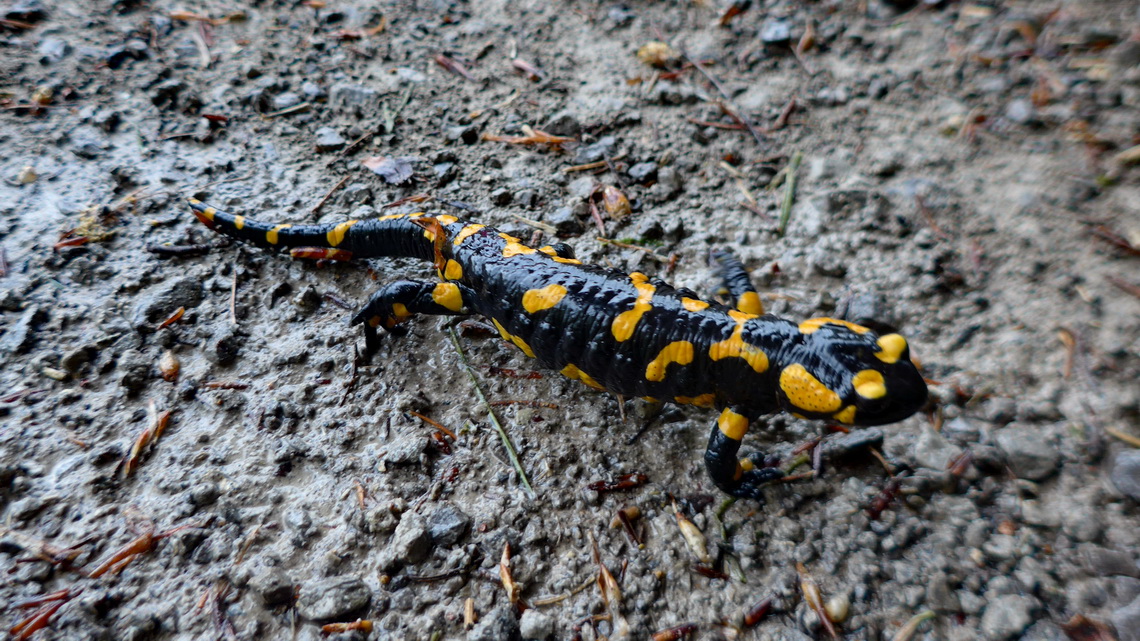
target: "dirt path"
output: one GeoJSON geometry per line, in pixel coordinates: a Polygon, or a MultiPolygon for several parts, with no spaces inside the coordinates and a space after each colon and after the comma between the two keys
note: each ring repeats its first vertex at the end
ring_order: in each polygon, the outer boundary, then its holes
{"type": "MultiPolygon", "coordinates": [[[[1115,625],[1118,640],[1140,640],[1140,385],[1140,108],[1140,36],[1136,2],[989,3],[757,2],[727,19],[729,3],[422,2],[191,3],[117,1],[99,4],[6,0],[0,22],[0,567],[4,626],[35,616],[40,639],[321,639],[320,624],[370,619],[374,629],[333,633],[336,639],[620,638],[623,620],[631,639],[690,623],[692,639],[829,638],[803,594],[797,564],[818,584],[843,639],[892,639],[915,615],[933,613],[912,639],[1061,639],[1074,616],[1115,625]],[[531,365],[513,346],[468,327],[459,341],[489,401],[505,426],[535,491],[522,488],[441,320],[420,317],[365,365],[345,321],[382,281],[430,277],[430,266],[403,261],[316,266],[229,243],[197,224],[183,203],[190,196],[266,221],[328,222],[429,208],[492,225],[529,241],[563,239],[583,260],[651,274],[711,296],[716,285],[708,250],[727,246],[743,257],[772,312],[795,319],[824,315],[885,323],[907,334],[933,386],[930,410],[884,431],[883,464],[864,454],[824,468],[817,478],[771,487],[764,505],[741,501],[717,517],[722,497],[706,478],[701,455],[712,413],[673,406],[654,418],[640,401],[619,402],[531,365]],[[629,216],[590,215],[596,187],[619,188],[633,206],[629,216]],[[670,496],[706,539],[710,560],[701,567],[679,529],[670,496]],[[576,139],[557,148],[490,141],[531,128],[576,139]],[[499,578],[504,544],[511,545],[510,573],[530,607],[519,619],[499,578]],[[598,494],[588,484],[639,471],[650,480],[635,490],[598,494]],[[604,605],[592,543],[621,588],[621,601],[604,605]],[[803,154],[785,235],[778,234],[791,158],[803,154]],[[125,476],[124,461],[142,432],[164,427],[125,476]],[[610,522],[631,505],[643,549],[610,522]],[[84,576],[117,558],[134,558],[118,573],[84,576]],[[772,610],[756,624],[745,614],[770,597],[772,610]],[[417,413],[458,433],[448,442],[417,413]],[[19,603],[64,589],[70,592],[19,609],[19,603]],[[599,234],[642,249],[599,243],[599,234]]],[[[775,416],[747,444],[783,457],[822,432],[819,424],[775,416]]]]}

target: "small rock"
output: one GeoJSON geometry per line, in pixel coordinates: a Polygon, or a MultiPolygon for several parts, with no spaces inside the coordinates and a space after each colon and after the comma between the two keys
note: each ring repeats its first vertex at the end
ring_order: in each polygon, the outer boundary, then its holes
{"type": "Polygon", "coordinates": [[[133,393],[137,393],[146,385],[151,373],[152,361],[137,350],[131,349],[125,351],[119,356],[117,364],[119,372],[119,381],[120,385],[133,393]]]}
{"type": "Polygon", "coordinates": [[[770,18],[764,22],[760,30],[760,40],[767,45],[785,45],[791,42],[792,34],[792,24],[790,20],[786,18],[770,18]]]}
{"type": "Polygon", "coordinates": [[[1037,121],[1035,109],[1032,103],[1029,99],[1022,98],[1010,101],[1007,106],[1005,112],[1005,117],[1011,121],[1023,125],[1027,125],[1032,124],[1037,121]]]}
{"type": "Polygon", "coordinates": [[[250,584],[255,593],[259,595],[266,606],[273,606],[290,602],[294,594],[294,585],[282,568],[262,568],[252,577],[250,584]]]}
{"type": "Polygon", "coordinates": [[[575,161],[579,164],[583,164],[600,161],[607,157],[613,157],[617,141],[615,137],[611,136],[604,136],[592,144],[579,147],[577,152],[575,161]]]}
{"type": "Polygon", "coordinates": [[[513,200],[513,193],[508,189],[502,188],[494,191],[491,195],[491,200],[494,205],[500,207],[504,207],[510,205],[513,200]]]}
{"type": "Polygon", "coordinates": [[[65,370],[73,374],[78,371],[80,367],[91,360],[93,354],[97,351],[93,345],[83,345],[69,350],[60,358],[60,367],[65,370]]]}
{"type": "Polygon", "coordinates": [[[533,189],[522,189],[515,195],[515,199],[518,204],[528,209],[534,209],[539,205],[540,199],[539,193],[533,189]]]}
{"type": "Polygon", "coordinates": [[[569,183],[566,188],[569,195],[574,198],[581,199],[589,198],[593,192],[597,183],[596,179],[586,176],[574,180],[569,183]]]}
{"type": "Polygon", "coordinates": [[[808,179],[813,182],[841,178],[850,172],[851,168],[850,164],[840,158],[832,156],[819,156],[811,158],[808,162],[808,179]]]}
{"type": "Polygon", "coordinates": [[[1140,641],[1140,598],[1138,598],[1130,604],[1114,611],[1111,616],[1111,620],[1118,633],[1118,641],[1140,641]]]}
{"type": "Polygon", "coordinates": [[[520,633],[523,639],[530,640],[542,640],[547,638],[553,633],[554,621],[552,617],[535,609],[528,609],[523,614],[519,622],[520,633]]]}
{"type": "Polygon", "coordinates": [[[271,103],[274,110],[281,110],[296,106],[302,102],[301,96],[294,92],[285,92],[275,96],[274,96],[271,103]]]}
{"type": "Polygon", "coordinates": [[[47,16],[47,11],[43,3],[39,0],[15,0],[5,12],[5,17],[9,19],[24,22],[36,22],[43,19],[47,16]]]}
{"type": "Polygon", "coordinates": [[[1037,601],[1033,598],[1017,595],[1005,595],[989,601],[986,606],[981,623],[981,631],[983,636],[990,641],[1002,641],[1013,638],[1022,633],[1033,621],[1032,611],[1037,608],[1037,601]]]}
{"type": "Polygon", "coordinates": [[[341,83],[333,86],[330,91],[330,106],[345,110],[365,110],[374,108],[378,106],[378,91],[357,84],[341,83]]]}
{"type": "Polygon", "coordinates": [[[1018,426],[1013,424],[997,431],[995,437],[998,446],[1004,454],[1006,462],[1017,477],[1030,480],[1037,481],[1047,478],[1057,471],[1060,460],[1060,453],[1042,437],[1040,429],[1027,426],[1018,426]]]}
{"type": "Polygon", "coordinates": [[[431,539],[436,545],[447,546],[453,546],[466,534],[472,519],[465,513],[450,503],[441,502],[436,505],[434,510],[427,515],[427,522],[431,539]]]}
{"type": "Polygon", "coordinates": [[[426,558],[431,546],[431,538],[426,518],[416,512],[404,512],[387,546],[379,555],[378,561],[383,569],[388,570],[404,565],[414,564],[426,558]]]}
{"type": "Polygon", "coordinates": [[[1140,450],[1127,450],[1116,454],[1111,474],[1111,479],[1116,488],[1123,494],[1135,501],[1140,502],[1140,450]]]}
{"type": "Polygon", "coordinates": [[[152,104],[161,109],[165,109],[172,108],[176,105],[179,95],[185,87],[185,83],[181,80],[176,78],[171,78],[156,85],[151,92],[151,98],[152,104]]]}
{"type": "Polygon", "coordinates": [[[657,182],[651,187],[650,192],[659,202],[667,200],[673,197],[680,192],[683,186],[682,178],[677,170],[673,167],[668,166],[659,168],[657,174],[657,182]]]}
{"type": "Polygon", "coordinates": [[[584,229],[581,223],[570,207],[559,207],[544,217],[544,221],[552,225],[556,228],[558,235],[563,236],[575,235],[581,233],[584,229]]]}
{"type": "Polygon", "coordinates": [[[946,613],[957,613],[960,608],[960,602],[954,591],[950,589],[948,577],[942,573],[938,573],[930,578],[927,582],[926,603],[929,607],[937,612],[946,613]]]}
{"type": "Polygon", "coordinates": [[[390,442],[383,455],[383,459],[386,463],[394,465],[405,465],[418,463],[421,455],[427,446],[428,440],[421,435],[413,434],[406,434],[398,437],[390,442]]]}
{"type": "Polygon", "coordinates": [[[521,640],[519,624],[510,608],[506,607],[499,607],[486,614],[473,629],[468,632],[466,641],[517,641],[521,640]]]}
{"type": "Polygon", "coordinates": [[[38,52],[40,56],[40,63],[46,65],[57,63],[67,56],[71,51],[70,45],[65,41],[61,39],[52,37],[45,37],[41,42],[38,48],[38,52]]]}
{"type": "Polygon", "coordinates": [[[473,125],[458,125],[449,127],[445,131],[445,136],[448,141],[460,141],[468,146],[478,141],[479,135],[477,126],[473,125]]]}
{"type": "Polygon", "coordinates": [[[340,576],[321,580],[302,586],[297,602],[297,610],[304,618],[317,621],[330,620],[345,620],[358,613],[368,606],[372,598],[371,592],[367,586],[360,578],[352,576],[340,576]]]}
{"type": "Polygon", "coordinates": [[[346,143],[346,141],[335,128],[329,127],[320,127],[315,131],[316,141],[316,150],[321,153],[325,153],[341,149],[346,143]]]}
{"type": "Polygon", "coordinates": [[[630,167],[627,173],[631,179],[638,183],[646,183],[653,180],[657,176],[658,164],[650,161],[646,162],[638,163],[630,167]]]}
{"type": "Polygon", "coordinates": [[[215,363],[223,366],[231,364],[236,360],[244,341],[231,324],[227,323],[223,326],[218,328],[209,341],[207,341],[205,354],[206,358],[215,363]]]}
{"type": "Polygon", "coordinates": [[[582,125],[570,110],[562,110],[552,115],[541,128],[545,132],[555,135],[576,137],[581,133],[582,125]]]}
{"type": "Polygon", "coordinates": [[[31,306],[14,322],[0,338],[0,352],[19,354],[27,352],[33,343],[36,326],[45,319],[38,306],[31,306]]]}
{"type": "Polygon", "coordinates": [[[1081,545],[1081,551],[1085,567],[1093,574],[1099,576],[1126,576],[1140,579],[1140,570],[1131,554],[1120,551],[1107,549],[1096,545],[1081,545]]]}
{"type": "Polygon", "coordinates": [[[938,432],[929,428],[924,428],[914,449],[914,457],[917,464],[928,469],[939,471],[946,471],[951,461],[961,454],[962,450],[957,446],[952,444],[938,432]]]}
{"type": "Polygon", "coordinates": [[[321,86],[311,81],[307,81],[302,84],[301,91],[306,101],[314,102],[322,100],[326,98],[327,94],[321,86]]]}

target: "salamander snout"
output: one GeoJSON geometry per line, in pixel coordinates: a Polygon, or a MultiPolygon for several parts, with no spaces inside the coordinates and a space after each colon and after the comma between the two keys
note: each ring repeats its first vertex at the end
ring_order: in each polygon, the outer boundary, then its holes
{"type": "Polygon", "coordinates": [[[908,342],[899,334],[878,335],[869,329],[849,322],[826,318],[807,320],[799,325],[802,340],[782,360],[778,383],[778,394],[785,409],[798,416],[864,426],[887,424],[903,420],[921,409],[927,401],[927,385],[911,359],[908,342]]]}

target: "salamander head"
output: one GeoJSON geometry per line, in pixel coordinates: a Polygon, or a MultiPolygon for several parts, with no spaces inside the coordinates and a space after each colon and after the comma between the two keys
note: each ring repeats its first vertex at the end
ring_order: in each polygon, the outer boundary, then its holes
{"type": "Polygon", "coordinates": [[[867,328],[845,321],[827,318],[815,318],[800,323],[798,340],[780,358],[777,391],[782,407],[793,415],[863,426],[887,424],[903,420],[923,407],[927,399],[927,385],[911,360],[907,341],[900,334],[879,335],[867,328]]]}

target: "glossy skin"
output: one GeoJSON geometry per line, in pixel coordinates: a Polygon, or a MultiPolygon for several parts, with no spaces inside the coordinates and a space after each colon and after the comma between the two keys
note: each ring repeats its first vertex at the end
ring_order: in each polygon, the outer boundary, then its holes
{"type": "Polygon", "coordinates": [[[765,313],[742,267],[729,254],[717,255],[738,309],[700,300],[695,294],[646,277],[582,264],[560,247],[530,248],[490,227],[465,222],[448,215],[397,215],[337,225],[282,226],[250,221],[191,200],[196,217],[215,230],[269,249],[320,248],[293,252],[297,255],[340,259],[391,256],[416,257],[436,263],[441,283],[396,282],[381,289],[352,321],[390,329],[415,313],[483,315],[491,319],[503,336],[541,364],[595,388],[618,394],[721,409],[721,416],[711,436],[706,461],[716,485],[736,496],[759,498],[760,486],[780,476],[778,470],[757,468],[750,460],[737,461],[736,453],[750,420],[781,409],[800,416],[857,425],[876,425],[903,420],[924,405],[928,390],[910,358],[906,341],[897,334],[880,336],[866,328],[834,319],[814,319],[798,324],[765,313]]]}

